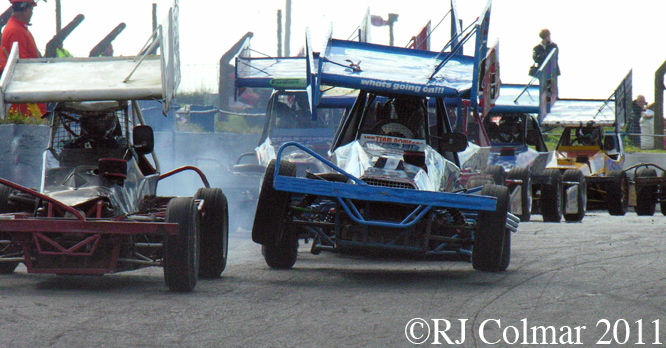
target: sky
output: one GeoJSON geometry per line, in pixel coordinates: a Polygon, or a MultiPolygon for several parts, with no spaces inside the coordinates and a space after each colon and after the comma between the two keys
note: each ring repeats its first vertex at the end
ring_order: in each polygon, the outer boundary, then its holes
{"type": "MultiPolygon", "coordinates": [[[[654,101],[654,72],[666,59],[666,44],[662,43],[664,34],[663,17],[666,12],[666,1],[654,0],[613,1],[603,0],[494,0],[492,4],[489,42],[499,41],[501,78],[504,83],[528,83],[527,70],[532,63],[531,50],[540,40],[537,33],[543,28],[549,28],[560,50],[559,62],[562,73],[559,82],[560,98],[607,99],[627,73],[633,69],[633,95],[644,94],[649,103],[654,101]]],[[[218,63],[221,56],[248,31],[255,33],[250,44],[253,50],[272,56],[277,55],[277,11],[281,8],[284,17],[286,0],[262,0],[240,1],[218,0],[180,0],[180,29],[182,73],[181,91],[217,91],[218,63]]],[[[354,34],[368,8],[372,14],[387,17],[389,12],[400,15],[394,26],[395,46],[404,46],[430,19],[434,28],[450,9],[450,0],[421,0],[399,1],[373,0],[292,0],[291,54],[296,53],[305,43],[305,31],[308,27],[315,50],[320,50],[329,27],[333,22],[333,38],[347,39],[354,34]]],[[[134,55],[141,49],[151,33],[153,3],[157,4],[158,22],[162,22],[173,0],[61,0],[63,26],[79,14],[85,14],[85,21],[65,40],[65,47],[76,56],[87,56],[92,47],[122,21],[128,26],[114,42],[115,55],[134,55]]],[[[36,6],[30,28],[41,52],[55,33],[55,0],[48,0],[36,6]]],[[[457,0],[458,11],[465,28],[479,16],[487,0],[457,0]]],[[[431,35],[431,50],[440,50],[449,39],[450,16],[431,35]]],[[[373,43],[388,44],[389,36],[387,27],[373,27],[371,33],[373,43]]],[[[470,46],[465,53],[473,51],[470,46]]]]}

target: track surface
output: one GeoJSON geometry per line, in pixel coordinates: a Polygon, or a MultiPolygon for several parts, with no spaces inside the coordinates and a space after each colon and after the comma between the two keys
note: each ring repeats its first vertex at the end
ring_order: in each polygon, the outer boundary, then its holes
{"type": "MultiPolygon", "coordinates": [[[[70,277],[27,274],[22,264],[14,275],[0,277],[0,347],[408,347],[412,347],[405,334],[406,324],[413,318],[422,318],[431,327],[430,336],[420,323],[413,326],[413,337],[421,337],[429,347],[436,340],[433,330],[437,319],[446,319],[453,325],[447,333],[451,340],[461,340],[461,319],[465,324],[464,340],[459,347],[478,347],[543,346],[548,343],[580,342],[579,347],[594,347],[599,339],[612,341],[610,346],[636,346],[641,340],[648,346],[666,341],[666,218],[659,213],[653,217],[637,217],[632,211],[623,217],[612,217],[602,212],[589,212],[581,224],[529,222],[520,224],[518,233],[513,235],[512,261],[507,272],[494,274],[474,271],[469,263],[381,260],[346,257],[325,253],[316,256],[308,253],[308,246],[302,246],[294,270],[280,271],[268,269],[260,253],[260,247],[251,241],[249,232],[240,230],[232,234],[228,267],[219,280],[200,280],[194,293],[174,294],[167,291],[159,268],[99,277],[70,277]],[[536,326],[551,326],[556,334],[542,334],[536,326]],[[625,321],[630,330],[625,345],[617,344],[625,339],[625,321]]],[[[438,340],[446,346],[443,336],[438,334],[438,340]]],[[[446,323],[439,320],[441,331],[446,323]]]]}

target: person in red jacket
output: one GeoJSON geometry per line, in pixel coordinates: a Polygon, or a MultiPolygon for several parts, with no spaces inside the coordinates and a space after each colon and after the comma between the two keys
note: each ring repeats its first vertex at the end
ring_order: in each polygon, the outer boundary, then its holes
{"type": "MultiPolygon", "coordinates": [[[[38,4],[33,0],[9,0],[12,6],[13,14],[2,31],[2,35],[0,49],[0,70],[4,70],[7,63],[9,53],[14,42],[17,42],[19,47],[19,59],[34,58],[41,58],[42,56],[37,47],[34,39],[28,28],[33,12],[33,7],[38,4]]],[[[45,104],[13,104],[8,113],[19,113],[24,116],[40,117],[47,112],[45,104]]]]}

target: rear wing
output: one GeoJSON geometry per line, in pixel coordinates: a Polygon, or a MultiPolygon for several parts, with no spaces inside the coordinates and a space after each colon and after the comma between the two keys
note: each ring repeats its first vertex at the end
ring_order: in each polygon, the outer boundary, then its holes
{"type": "Polygon", "coordinates": [[[552,107],[550,112],[541,124],[548,125],[577,125],[581,123],[587,123],[591,121],[602,126],[614,126],[617,133],[623,127],[631,112],[632,94],[632,71],[629,72],[608,99],[559,99],[552,107]]]}
{"type": "Polygon", "coordinates": [[[241,53],[236,59],[236,76],[235,80],[236,94],[238,95],[239,90],[246,87],[259,88],[286,89],[305,89],[307,84],[306,81],[306,57],[257,57],[253,58],[241,53]]]}
{"type": "Polygon", "coordinates": [[[0,118],[5,118],[10,103],[35,103],[79,101],[130,100],[158,99],[163,101],[163,113],[167,114],[180,82],[180,66],[178,28],[179,5],[175,0],[165,23],[158,26],[144,47],[140,52],[148,52],[159,43],[161,54],[156,56],[145,55],[114,57],[18,59],[18,43],[13,45],[5,68],[0,79],[0,118]]]}
{"type": "Polygon", "coordinates": [[[500,94],[495,104],[491,109],[492,112],[504,112],[527,113],[538,114],[538,120],[540,125],[549,113],[556,102],[557,98],[556,87],[557,89],[557,63],[555,59],[557,53],[555,48],[548,55],[534,77],[526,85],[514,84],[502,84],[500,88],[500,94]],[[534,84],[538,81],[538,85],[534,84]]]}
{"type": "MultiPolygon", "coordinates": [[[[479,75],[481,63],[486,54],[491,0],[489,0],[480,18],[454,48],[448,44],[441,52],[434,52],[344,40],[333,39],[330,35],[321,54],[319,67],[315,71],[316,66],[312,51],[311,45],[306,44],[308,50],[307,57],[310,70],[307,78],[313,92],[312,103],[316,105],[317,97],[323,85],[378,92],[440,98],[460,98],[469,95],[473,106],[478,106],[479,75]],[[465,56],[458,53],[464,43],[470,39],[476,33],[476,45],[474,57],[465,56]],[[449,47],[451,51],[445,52],[449,47]]],[[[306,43],[309,42],[309,32],[306,32],[306,43]]]]}

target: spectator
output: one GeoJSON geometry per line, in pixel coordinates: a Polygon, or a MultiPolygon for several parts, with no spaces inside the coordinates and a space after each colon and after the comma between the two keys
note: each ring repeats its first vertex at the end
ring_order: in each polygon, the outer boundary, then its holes
{"type": "MultiPolygon", "coordinates": [[[[41,58],[42,56],[37,47],[34,39],[28,28],[33,12],[33,7],[38,4],[33,0],[10,0],[13,12],[12,18],[10,18],[2,31],[0,55],[0,71],[3,70],[7,62],[9,53],[14,42],[17,42],[19,47],[19,58],[23,59],[30,58],[41,58]]],[[[13,104],[8,113],[20,114],[20,116],[30,116],[39,118],[46,113],[46,105],[42,103],[38,104],[13,104]]]]}
{"type": "MultiPolygon", "coordinates": [[[[535,64],[537,68],[540,68],[543,63],[553,49],[557,49],[552,59],[555,63],[555,70],[554,86],[547,86],[548,90],[551,91],[555,98],[557,98],[559,93],[558,88],[557,78],[560,74],[560,70],[558,61],[559,51],[557,44],[551,41],[551,32],[547,29],[542,29],[539,34],[539,37],[543,40],[538,45],[533,48],[532,56],[535,64]]],[[[549,79],[547,83],[550,84],[551,80],[549,79]]]]}
{"type": "Polygon", "coordinates": [[[642,95],[637,95],[636,100],[633,101],[632,106],[632,113],[627,123],[626,131],[629,136],[629,142],[631,145],[640,147],[640,122],[643,110],[644,110],[647,104],[645,97],[642,95]]]}
{"type": "Polygon", "coordinates": [[[539,36],[542,40],[541,43],[534,47],[532,56],[535,63],[537,67],[541,67],[541,65],[547,57],[551,50],[558,49],[553,58],[556,63],[556,75],[559,76],[560,72],[558,61],[559,49],[556,43],[551,41],[551,32],[547,29],[542,29],[539,34],[539,36]]]}

